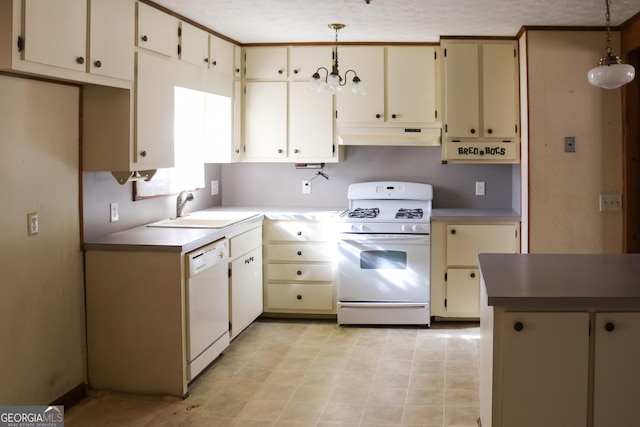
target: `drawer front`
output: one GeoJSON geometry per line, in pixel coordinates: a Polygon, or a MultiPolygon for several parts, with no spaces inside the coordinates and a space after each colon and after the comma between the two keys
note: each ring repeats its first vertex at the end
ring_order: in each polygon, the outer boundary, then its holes
{"type": "Polygon", "coordinates": [[[262,245],[262,227],[257,227],[230,239],[230,257],[234,258],[246,253],[262,245]]]}
{"type": "Polygon", "coordinates": [[[517,245],[516,225],[447,225],[447,265],[468,266],[472,266],[477,265],[477,253],[518,253],[517,245]]]}
{"type": "Polygon", "coordinates": [[[327,224],[313,221],[274,221],[272,222],[265,222],[265,236],[266,240],[275,241],[326,241],[331,240],[335,233],[334,229],[327,224]]]}
{"type": "Polygon", "coordinates": [[[279,280],[288,281],[316,281],[333,282],[333,268],[332,264],[268,264],[267,269],[267,279],[273,281],[279,280]]]}
{"type": "Polygon", "coordinates": [[[288,283],[271,283],[267,285],[266,308],[271,309],[302,310],[333,310],[333,290],[331,285],[315,285],[288,283]]]}
{"type": "Polygon", "coordinates": [[[299,261],[308,262],[334,262],[336,258],[336,245],[312,244],[269,244],[267,247],[267,256],[270,261],[291,261],[295,262],[299,261]]]}

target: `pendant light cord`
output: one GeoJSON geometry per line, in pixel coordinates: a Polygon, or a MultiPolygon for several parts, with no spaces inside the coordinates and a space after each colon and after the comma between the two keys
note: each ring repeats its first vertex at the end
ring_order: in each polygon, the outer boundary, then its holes
{"type": "Polygon", "coordinates": [[[611,22],[610,8],[611,0],[605,0],[606,8],[606,30],[607,34],[606,39],[606,52],[608,56],[612,55],[613,50],[611,46],[611,36],[610,32],[611,22]]]}

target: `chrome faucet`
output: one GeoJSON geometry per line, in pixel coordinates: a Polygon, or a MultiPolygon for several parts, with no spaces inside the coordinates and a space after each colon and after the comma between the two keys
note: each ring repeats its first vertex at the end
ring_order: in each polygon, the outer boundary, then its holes
{"type": "Polygon", "coordinates": [[[186,206],[187,202],[194,200],[194,196],[191,192],[187,193],[186,191],[183,191],[178,195],[176,203],[176,218],[182,217],[184,208],[186,206]],[[182,197],[186,194],[186,197],[182,197]]]}

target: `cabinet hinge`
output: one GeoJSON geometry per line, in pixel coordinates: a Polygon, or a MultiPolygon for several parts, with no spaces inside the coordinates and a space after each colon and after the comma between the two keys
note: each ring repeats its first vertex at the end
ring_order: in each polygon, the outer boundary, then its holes
{"type": "Polygon", "coordinates": [[[22,37],[20,36],[18,36],[17,41],[17,46],[18,52],[21,52],[23,50],[24,46],[24,41],[22,37]]]}
{"type": "Polygon", "coordinates": [[[518,126],[519,125],[515,124],[515,129],[516,135],[518,132],[518,126]]]}
{"type": "Polygon", "coordinates": [[[231,277],[232,275],[232,271],[229,267],[228,272],[228,277],[231,277]]]}
{"type": "Polygon", "coordinates": [[[181,27],[178,27],[178,36],[181,37],[182,35],[182,31],[181,27]]]}
{"type": "Polygon", "coordinates": [[[332,153],[336,154],[335,153],[336,149],[335,144],[332,144],[332,153]]]}
{"type": "Polygon", "coordinates": [[[448,56],[447,55],[447,50],[445,47],[444,52],[444,57],[448,56]]]}
{"type": "Polygon", "coordinates": [[[339,118],[338,117],[338,112],[336,109],[335,114],[335,119],[339,118]]]}
{"type": "Polygon", "coordinates": [[[437,58],[437,53],[438,52],[434,51],[434,60],[438,59],[437,58]]]}
{"type": "Polygon", "coordinates": [[[435,116],[436,120],[438,116],[438,112],[436,109],[435,111],[435,116]]]}
{"type": "Polygon", "coordinates": [[[177,46],[177,52],[179,56],[181,53],[181,46],[179,43],[177,46]]]}
{"type": "Polygon", "coordinates": [[[228,323],[229,329],[230,332],[232,329],[232,323],[230,322],[228,323]]]}
{"type": "Polygon", "coordinates": [[[518,231],[516,228],[515,232],[515,236],[517,239],[518,235],[518,231]]]}
{"type": "Polygon", "coordinates": [[[449,125],[445,124],[445,132],[448,132],[448,126],[449,125]]]}
{"type": "Polygon", "coordinates": [[[448,278],[447,273],[445,273],[444,278],[444,279],[446,282],[448,278]]]}
{"type": "Polygon", "coordinates": [[[589,320],[588,335],[591,336],[591,320],[589,320]]]}
{"type": "Polygon", "coordinates": [[[444,307],[447,308],[447,299],[445,299],[444,302],[444,307]]]}

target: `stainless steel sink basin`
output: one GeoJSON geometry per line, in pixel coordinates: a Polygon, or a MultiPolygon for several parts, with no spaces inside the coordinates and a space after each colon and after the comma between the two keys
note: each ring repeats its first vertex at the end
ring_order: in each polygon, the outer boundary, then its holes
{"type": "Polygon", "coordinates": [[[147,225],[147,227],[182,228],[223,228],[252,217],[257,215],[256,213],[246,212],[197,212],[178,218],[171,218],[155,222],[147,225]]]}

